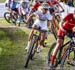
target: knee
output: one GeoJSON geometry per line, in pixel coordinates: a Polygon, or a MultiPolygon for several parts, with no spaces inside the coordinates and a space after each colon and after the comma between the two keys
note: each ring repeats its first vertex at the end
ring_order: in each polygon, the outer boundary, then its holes
{"type": "Polygon", "coordinates": [[[63,40],[57,40],[57,44],[60,48],[63,44],[63,40]]]}

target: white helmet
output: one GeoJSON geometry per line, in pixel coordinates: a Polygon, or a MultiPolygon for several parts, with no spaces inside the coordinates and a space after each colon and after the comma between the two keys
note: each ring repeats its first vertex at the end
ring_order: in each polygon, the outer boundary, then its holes
{"type": "Polygon", "coordinates": [[[48,3],[44,3],[40,6],[42,6],[42,8],[49,9],[49,4],[48,3]]]}

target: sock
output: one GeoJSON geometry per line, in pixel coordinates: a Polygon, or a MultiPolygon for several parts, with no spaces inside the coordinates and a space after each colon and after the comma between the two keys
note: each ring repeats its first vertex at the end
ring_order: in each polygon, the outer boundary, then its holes
{"type": "Polygon", "coordinates": [[[37,46],[40,47],[40,45],[37,46]]]}
{"type": "Polygon", "coordinates": [[[29,40],[27,46],[29,49],[30,42],[29,40]]]}
{"type": "Polygon", "coordinates": [[[51,60],[51,64],[53,64],[56,57],[55,55],[52,55],[51,60]]]}

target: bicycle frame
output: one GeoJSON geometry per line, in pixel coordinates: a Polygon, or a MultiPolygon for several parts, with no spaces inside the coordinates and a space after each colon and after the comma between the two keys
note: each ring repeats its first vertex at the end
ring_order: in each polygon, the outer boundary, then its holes
{"type": "Polygon", "coordinates": [[[62,51],[65,45],[66,46],[67,45],[72,41],[70,40],[64,44],[62,45],[64,46],[61,46],[58,56],[59,57],[57,62],[56,67],[59,63],[60,65],[60,63],[64,54],[67,50],[69,47],[67,47],[62,56],[61,53],[62,55],[62,51]],[[60,56],[61,56],[61,57],[60,58],[60,56]]]}

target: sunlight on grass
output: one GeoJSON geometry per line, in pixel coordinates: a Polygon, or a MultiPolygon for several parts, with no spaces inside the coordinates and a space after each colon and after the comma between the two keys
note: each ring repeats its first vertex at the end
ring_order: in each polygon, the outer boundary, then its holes
{"type": "Polygon", "coordinates": [[[9,26],[12,25],[5,20],[6,19],[1,18],[0,19],[0,26],[9,26]]]}
{"type": "Polygon", "coordinates": [[[2,3],[6,1],[7,0],[0,0],[0,3],[2,3]]]}

